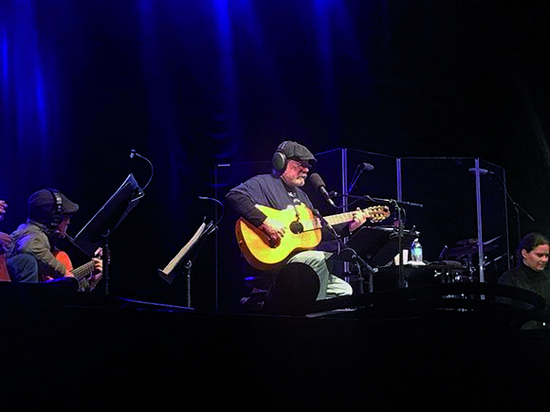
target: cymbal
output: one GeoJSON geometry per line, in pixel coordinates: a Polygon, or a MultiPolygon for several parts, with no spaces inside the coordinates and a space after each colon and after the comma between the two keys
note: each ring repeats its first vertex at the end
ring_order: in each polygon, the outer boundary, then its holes
{"type": "MultiPolygon", "coordinates": [[[[467,245],[462,246],[448,249],[445,254],[448,257],[452,257],[457,258],[469,255],[474,255],[478,253],[478,246],[476,242],[475,244],[467,245]]],[[[484,244],[483,249],[484,253],[489,252],[499,247],[497,244],[484,244]]]]}
{"type": "MultiPolygon", "coordinates": [[[[478,240],[473,238],[471,238],[467,239],[461,240],[457,242],[458,245],[467,246],[477,246],[478,242],[478,240]]],[[[502,235],[500,235],[483,243],[485,245],[487,245],[498,239],[502,237],[502,235]]]]}
{"type": "Polygon", "coordinates": [[[458,245],[472,245],[477,244],[477,239],[471,238],[467,239],[461,240],[455,243],[458,245]]]}

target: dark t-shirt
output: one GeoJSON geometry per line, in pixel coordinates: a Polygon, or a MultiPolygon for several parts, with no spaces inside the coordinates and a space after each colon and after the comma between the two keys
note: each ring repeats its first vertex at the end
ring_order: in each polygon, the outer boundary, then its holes
{"type": "Polygon", "coordinates": [[[239,215],[243,217],[256,227],[260,226],[266,218],[265,214],[256,208],[255,205],[261,205],[270,207],[281,211],[291,205],[302,203],[312,210],[314,209],[313,205],[306,193],[300,187],[288,187],[280,177],[269,174],[262,174],[252,178],[230,190],[226,196],[227,201],[239,215]]]}
{"type": "MultiPolygon", "coordinates": [[[[288,187],[280,177],[272,174],[261,174],[253,177],[237,186],[229,191],[226,196],[226,201],[238,215],[244,218],[254,226],[259,227],[265,219],[266,215],[254,206],[259,205],[267,206],[279,210],[285,210],[288,206],[302,203],[314,212],[315,210],[314,206],[305,191],[298,187],[288,187]]],[[[339,243],[331,232],[325,226],[322,230],[322,242],[315,248],[319,250],[330,251],[337,251],[339,243]]],[[[334,225],[334,229],[340,238],[349,236],[349,228],[347,222],[334,225]]]]}

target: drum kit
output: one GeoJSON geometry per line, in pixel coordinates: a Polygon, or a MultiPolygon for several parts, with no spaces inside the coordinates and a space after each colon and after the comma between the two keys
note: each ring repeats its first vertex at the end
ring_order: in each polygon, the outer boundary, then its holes
{"type": "MultiPolygon", "coordinates": [[[[498,236],[479,245],[477,239],[467,239],[459,240],[453,248],[445,246],[437,261],[427,262],[410,262],[404,254],[403,274],[404,278],[404,287],[411,287],[458,283],[472,283],[479,282],[479,265],[478,258],[481,245],[485,259],[484,268],[499,259],[487,260],[487,254],[499,249],[498,239],[503,236],[498,236]]],[[[398,275],[398,263],[395,258],[399,248],[396,239],[397,234],[395,228],[376,227],[361,229],[345,244],[376,269],[366,270],[363,275],[371,273],[369,277],[358,275],[361,270],[356,269],[350,273],[344,272],[344,278],[349,281],[359,283],[362,291],[367,289],[371,292],[388,290],[399,288],[398,275]]],[[[409,245],[412,240],[418,236],[418,232],[405,231],[403,244],[409,245]]],[[[349,261],[344,254],[333,255],[333,260],[349,261]]]]}
{"type": "MultiPolygon", "coordinates": [[[[457,242],[455,247],[451,248],[445,247],[440,256],[441,261],[432,262],[424,267],[427,272],[427,276],[422,276],[422,280],[416,283],[454,283],[475,282],[479,280],[478,277],[477,257],[479,253],[479,245],[477,239],[468,238],[457,242]]],[[[502,236],[498,236],[483,243],[483,254],[488,253],[497,249],[499,245],[495,242],[502,236]]],[[[413,279],[409,279],[409,283],[415,283],[413,279]]],[[[484,264],[486,265],[490,264],[490,261],[484,264]]]]}
{"type": "MultiPolygon", "coordinates": [[[[465,260],[470,263],[471,263],[473,256],[478,254],[479,249],[477,239],[469,239],[461,240],[457,242],[458,246],[447,250],[443,254],[458,261],[465,260]]],[[[502,236],[498,236],[488,241],[483,242],[483,251],[486,253],[495,250],[499,246],[494,242],[502,236]]]]}

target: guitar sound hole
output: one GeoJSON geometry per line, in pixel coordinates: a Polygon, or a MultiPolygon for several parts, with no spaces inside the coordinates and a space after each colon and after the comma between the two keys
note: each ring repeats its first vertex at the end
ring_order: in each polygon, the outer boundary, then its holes
{"type": "Polygon", "coordinates": [[[297,234],[302,233],[304,230],[303,224],[297,221],[293,221],[295,222],[291,222],[289,227],[292,233],[297,234]]]}

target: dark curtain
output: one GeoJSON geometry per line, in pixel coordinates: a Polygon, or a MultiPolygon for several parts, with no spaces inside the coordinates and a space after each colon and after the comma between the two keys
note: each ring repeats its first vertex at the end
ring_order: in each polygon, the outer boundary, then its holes
{"type": "MultiPolygon", "coordinates": [[[[171,287],[156,276],[156,269],[163,267],[188,239],[204,218],[212,220],[217,210],[214,202],[198,201],[198,196],[214,196],[214,164],[269,159],[280,141],[296,138],[317,152],[344,146],[397,156],[477,156],[506,169],[510,194],[536,219],[534,223],[521,213],[521,231],[550,232],[546,206],[550,198],[548,137],[549,99],[548,21],[543,1],[453,1],[267,0],[121,0],[117,1],[7,0],[0,4],[0,133],[1,137],[0,196],[9,202],[9,212],[0,229],[9,232],[25,219],[27,195],[42,187],[56,187],[82,206],[73,220],[72,235],[81,228],[131,171],[143,186],[149,176],[149,166],[139,158],[128,159],[131,148],[152,160],[156,172],[143,200],[112,237],[112,289],[117,294],[183,304],[184,282],[180,276],[171,287]]],[[[213,239],[209,237],[193,265],[193,298],[195,306],[207,308],[232,304],[225,289],[215,293],[213,239]]]]}

